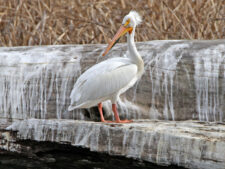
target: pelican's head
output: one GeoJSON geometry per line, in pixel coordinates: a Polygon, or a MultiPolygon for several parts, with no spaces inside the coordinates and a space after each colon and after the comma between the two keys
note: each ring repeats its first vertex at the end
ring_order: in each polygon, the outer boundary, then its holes
{"type": "Polygon", "coordinates": [[[127,33],[131,34],[136,26],[141,23],[142,20],[140,15],[135,11],[130,11],[129,14],[127,14],[124,18],[121,26],[115,35],[112,40],[108,45],[104,53],[103,54],[104,57],[114,45],[119,41],[120,37],[121,37],[127,33]]]}
{"type": "Polygon", "coordinates": [[[130,11],[129,14],[124,17],[122,24],[123,25],[126,27],[132,27],[132,28],[137,26],[138,25],[142,22],[142,19],[140,15],[135,11],[130,11]]]}

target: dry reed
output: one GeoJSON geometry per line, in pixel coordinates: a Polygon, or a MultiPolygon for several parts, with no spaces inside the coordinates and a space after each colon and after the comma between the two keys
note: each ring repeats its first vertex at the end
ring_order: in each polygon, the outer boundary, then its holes
{"type": "Polygon", "coordinates": [[[0,46],[42,45],[59,44],[78,44],[101,43],[107,43],[109,37],[112,37],[121,23],[123,16],[133,9],[139,12],[143,17],[143,22],[137,30],[137,41],[145,41],[159,39],[221,39],[225,38],[225,0],[131,0],[54,0],[0,0],[0,46]]]}

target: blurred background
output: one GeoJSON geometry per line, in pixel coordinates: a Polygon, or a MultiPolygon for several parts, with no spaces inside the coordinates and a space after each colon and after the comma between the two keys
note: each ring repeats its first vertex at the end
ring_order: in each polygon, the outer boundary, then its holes
{"type": "MultiPolygon", "coordinates": [[[[105,43],[115,34],[121,23],[124,16],[131,10],[135,10],[143,16],[143,22],[136,31],[136,41],[146,41],[160,39],[225,39],[225,0],[0,0],[0,46],[14,46],[37,45],[68,44],[82,44],[105,43]]],[[[125,41],[124,37],[121,42],[125,41]]]]}

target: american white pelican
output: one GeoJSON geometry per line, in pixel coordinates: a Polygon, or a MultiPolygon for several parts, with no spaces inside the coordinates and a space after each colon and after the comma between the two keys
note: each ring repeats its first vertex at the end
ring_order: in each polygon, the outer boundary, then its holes
{"type": "Polygon", "coordinates": [[[116,123],[128,123],[133,121],[131,120],[120,120],[117,110],[116,105],[117,100],[119,96],[135,84],[137,80],[141,77],[144,71],[144,63],[136,48],[134,40],[135,30],[136,26],[141,23],[141,18],[139,14],[132,10],[129,14],[124,17],[122,24],[103,54],[103,56],[107,54],[112,47],[118,42],[119,38],[127,33],[128,56],[127,58],[118,57],[106,60],[95,65],[90,68],[81,75],[76,82],[70,96],[71,100],[71,104],[68,109],[70,111],[77,108],[89,108],[97,105],[100,113],[101,121],[104,122],[113,122],[111,121],[105,121],[102,110],[102,102],[107,100],[111,100],[112,104],[112,109],[114,113],[116,123]]]}

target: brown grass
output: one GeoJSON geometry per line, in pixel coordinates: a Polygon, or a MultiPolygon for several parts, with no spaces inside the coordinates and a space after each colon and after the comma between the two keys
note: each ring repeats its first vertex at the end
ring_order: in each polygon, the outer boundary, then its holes
{"type": "Polygon", "coordinates": [[[132,9],[138,11],[143,17],[143,22],[136,31],[137,35],[137,41],[145,41],[159,39],[221,39],[225,38],[225,0],[138,0],[80,0],[0,0],[0,46],[36,45],[67,44],[107,43],[109,37],[111,38],[119,27],[125,14],[126,14],[132,9]]]}

